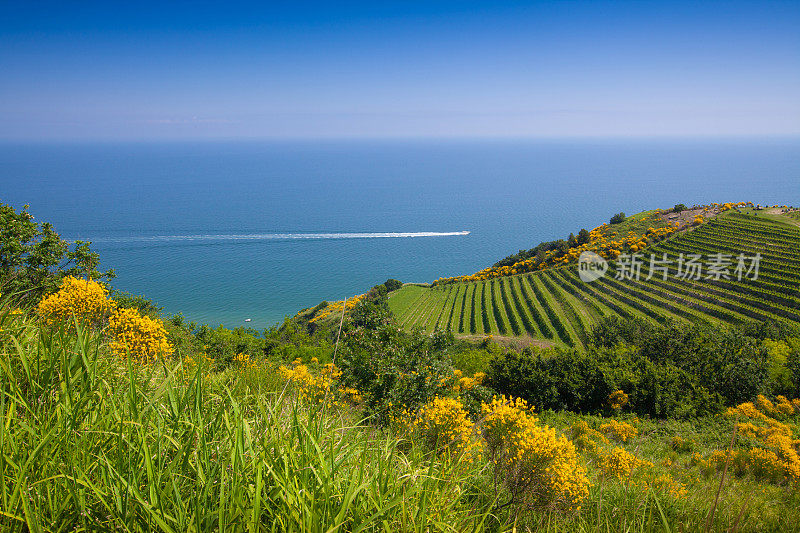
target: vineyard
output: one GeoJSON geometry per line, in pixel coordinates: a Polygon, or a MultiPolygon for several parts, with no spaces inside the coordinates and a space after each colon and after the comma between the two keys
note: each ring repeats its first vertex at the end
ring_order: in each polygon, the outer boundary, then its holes
{"type": "Polygon", "coordinates": [[[603,316],[638,317],[658,322],[670,320],[737,322],[750,319],[800,322],[800,229],[790,217],[763,218],[730,211],[712,219],[689,232],[680,233],[640,251],[643,258],[639,277],[619,276],[612,266],[604,277],[590,283],[581,281],[575,264],[534,272],[472,282],[453,283],[431,287],[407,286],[391,294],[389,305],[403,328],[431,332],[438,329],[464,335],[485,334],[512,336],[524,335],[571,346],[583,346],[594,323],[603,316]],[[699,276],[678,277],[676,264],[660,268],[650,264],[651,253],[658,259],[685,257],[695,253],[707,259],[721,253],[729,262],[721,276],[704,269],[699,276]],[[744,271],[735,272],[740,254],[747,258],[744,271]],[[752,261],[757,253],[761,255],[756,274],[752,261]]]}

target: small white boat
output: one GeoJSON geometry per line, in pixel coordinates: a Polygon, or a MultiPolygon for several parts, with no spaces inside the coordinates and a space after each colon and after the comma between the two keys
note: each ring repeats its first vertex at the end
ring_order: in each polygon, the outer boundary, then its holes
{"type": "Polygon", "coordinates": [[[247,318],[243,321],[247,322],[251,322],[252,320],[251,318],[247,318]]]}

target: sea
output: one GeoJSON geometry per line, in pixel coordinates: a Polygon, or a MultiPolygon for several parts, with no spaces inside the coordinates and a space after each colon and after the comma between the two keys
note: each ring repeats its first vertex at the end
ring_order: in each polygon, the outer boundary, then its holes
{"type": "Polygon", "coordinates": [[[800,205],[800,138],[761,138],[485,140],[358,140],[29,143],[0,143],[0,202],[20,208],[27,203],[36,220],[51,222],[64,239],[90,241],[101,258],[101,268],[116,270],[113,288],[152,299],[168,313],[182,313],[187,320],[214,326],[267,328],[307,307],[360,294],[391,277],[406,282],[429,282],[439,277],[474,273],[519,250],[603,224],[616,212],[634,213],[656,208],[730,201],[800,205]]]}

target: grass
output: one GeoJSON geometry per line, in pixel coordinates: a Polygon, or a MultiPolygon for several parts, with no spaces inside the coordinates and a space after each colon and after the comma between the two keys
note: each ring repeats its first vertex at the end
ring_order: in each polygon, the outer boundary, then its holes
{"type": "Polygon", "coordinates": [[[491,515],[495,496],[484,489],[481,468],[433,460],[418,447],[408,447],[401,439],[367,425],[357,411],[341,406],[329,409],[302,404],[269,363],[211,374],[202,366],[192,370],[173,360],[150,366],[123,362],[107,354],[99,335],[86,331],[49,333],[28,322],[3,335],[0,362],[0,408],[0,528],[4,531],[376,531],[476,531],[498,522],[491,515]]]}
{"type": "MultiPolygon", "coordinates": [[[[639,280],[605,278],[590,284],[579,281],[575,265],[552,268],[545,271],[467,283],[455,283],[455,288],[465,287],[469,296],[465,306],[440,304],[441,311],[454,314],[438,321],[438,327],[456,333],[477,333],[511,335],[530,335],[540,339],[555,339],[563,343],[581,345],[585,342],[585,334],[602,315],[636,316],[659,322],[669,318],[684,320],[735,323],[747,318],[800,322],[800,229],[796,224],[797,213],[769,214],[748,209],[741,212],[727,211],[699,226],[641,250],[645,259],[639,280]],[[731,254],[733,263],[729,270],[733,272],[736,257],[741,253],[750,256],[761,253],[758,279],[708,279],[705,274],[698,280],[676,278],[674,263],[666,281],[657,273],[648,281],[650,252],[659,257],[665,253],[674,261],[679,254],[700,253],[705,258],[714,253],[731,254]],[[470,327],[470,316],[463,316],[472,309],[471,287],[475,287],[474,312],[477,316],[475,327],[470,327]]],[[[390,307],[401,323],[409,323],[409,318],[429,311],[414,297],[427,290],[431,298],[444,299],[448,296],[444,285],[430,289],[417,286],[404,287],[390,297],[390,307]]],[[[627,218],[625,222],[608,228],[621,235],[630,231],[642,233],[653,223],[652,212],[645,212],[627,218]]],[[[432,332],[438,320],[434,318],[427,321],[426,331],[432,332]]]]}
{"type": "MultiPolygon", "coordinates": [[[[704,474],[692,463],[691,454],[723,449],[730,438],[732,421],[719,417],[688,421],[633,421],[629,414],[616,417],[637,424],[640,434],[621,447],[654,464],[652,474],[667,474],[688,487],[687,496],[676,499],[654,489],[638,489],[643,473],[622,481],[604,477],[589,456],[582,457],[593,484],[580,511],[563,513],[544,509],[529,511],[504,504],[509,498],[485,460],[467,462],[434,454],[417,439],[374,426],[356,406],[340,403],[321,405],[303,400],[275,369],[279,362],[266,360],[213,372],[206,363],[192,367],[175,358],[148,365],[110,355],[101,333],[83,328],[47,330],[28,315],[11,315],[8,310],[0,312],[0,527],[4,531],[157,531],[176,532],[209,531],[622,531],[788,531],[800,521],[800,493],[795,488],[761,482],[750,476],[726,478],[718,504],[713,497],[720,480],[717,473],[704,474]],[[678,434],[692,445],[676,452],[669,443],[678,434]],[[713,522],[705,522],[712,505],[718,505],[713,522]]],[[[581,419],[596,427],[608,419],[569,413],[541,412],[541,421],[569,435],[570,426],[581,419]]],[[[461,355],[463,370],[480,369],[485,352],[461,355]]]]}

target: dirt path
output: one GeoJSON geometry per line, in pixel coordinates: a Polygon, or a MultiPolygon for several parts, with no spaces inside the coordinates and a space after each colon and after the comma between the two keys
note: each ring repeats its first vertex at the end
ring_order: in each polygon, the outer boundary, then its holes
{"type": "Polygon", "coordinates": [[[783,208],[771,208],[771,209],[764,210],[765,214],[776,216],[780,218],[781,220],[793,225],[800,228],[800,221],[788,216],[785,216],[783,208]]]}
{"type": "Polygon", "coordinates": [[[504,347],[512,348],[516,350],[520,350],[530,345],[545,348],[550,347],[557,344],[551,341],[541,339],[537,339],[526,335],[520,336],[487,335],[483,334],[455,334],[456,338],[467,340],[474,342],[479,342],[490,336],[494,342],[504,347]]]}

